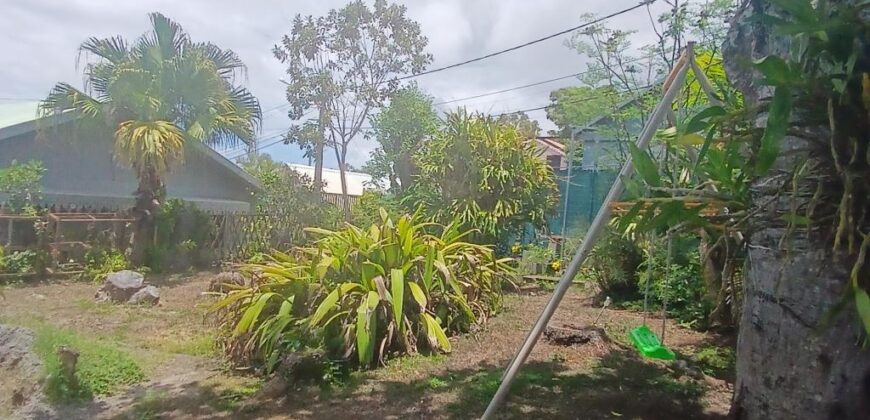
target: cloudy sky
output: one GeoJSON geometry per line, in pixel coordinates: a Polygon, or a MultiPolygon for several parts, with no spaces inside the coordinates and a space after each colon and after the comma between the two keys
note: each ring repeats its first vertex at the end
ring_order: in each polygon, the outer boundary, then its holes
{"type": "MultiPolygon", "coordinates": [[[[83,79],[76,67],[77,46],[89,36],[105,37],[120,35],[133,40],[148,28],[147,12],[158,11],[179,22],[195,41],[210,41],[237,52],[248,67],[247,86],[259,99],[264,110],[272,110],[264,115],[262,137],[270,138],[291,124],[283,108],[274,109],[284,103],[283,86],[278,80],[284,76],[284,67],[272,56],[271,47],[289,30],[292,17],[297,14],[318,16],[345,4],[346,0],[293,1],[257,0],[242,2],[235,0],[148,0],[128,1],[106,0],[30,0],[26,1],[5,1],[0,16],[0,43],[3,53],[0,57],[0,101],[42,99],[55,82],[64,81],[80,87],[83,79]]],[[[430,67],[439,67],[512,46],[577,25],[583,13],[607,14],[637,4],[639,0],[405,0],[409,16],[420,23],[423,33],[429,40],[428,51],[435,57],[430,67]]],[[[439,102],[466,97],[567,75],[584,70],[586,59],[563,45],[567,35],[474,64],[417,78],[417,82],[439,102]]],[[[559,82],[443,106],[441,110],[463,105],[476,110],[498,113],[547,105],[550,90],[577,83],[569,78],[559,82]]],[[[610,20],[612,27],[639,30],[634,36],[637,45],[649,42],[653,35],[646,9],[642,8],[610,20]]],[[[295,146],[279,144],[264,150],[280,160],[304,163],[301,153],[295,146]]],[[[373,145],[361,140],[354,143],[349,158],[351,164],[361,167],[373,145]]],[[[539,121],[544,130],[553,128],[542,110],[529,114],[539,121]]],[[[652,10],[655,16],[664,8],[660,1],[652,10]]],[[[327,160],[327,166],[334,166],[334,161],[327,160]]]]}

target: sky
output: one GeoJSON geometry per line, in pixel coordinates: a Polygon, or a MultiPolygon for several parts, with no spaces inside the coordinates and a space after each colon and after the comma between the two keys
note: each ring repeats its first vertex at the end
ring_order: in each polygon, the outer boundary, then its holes
{"type": "MultiPolygon", "coordinates": [[[[182,25],[194,41],[209,41],[236,52],[248,67],[247,80],[242,82],[257,96],[265,112],[261,135],[264,144],[292,124],[286,115],[284,87],[280,80],[285,74],[284,66],[272,55],[271,49],[290,28],[291,20],[296,14],[320,16],[345,4],[347,0],[292,1],[288,0],[253,0],[245,2],[226,0],[145,0],[129,1],[107,0],[4,0],[0,21],[0,43],[3,53],[0,57],[0,101],[43,99],[55,82],[64,81],[82,88],[82,74],[76,64],[80,43],[93,36],[102,38],[117,35],[133,40],[148,29],[147,12],[159,11],[182,25]]],[[[638,0],[406,0],[407,16],[420,23],[423,35],[429,40],[426,51],[435,57],[429,68],[439,67],[490,53],[578,25],[582,14],[589,13],[604,15],[638,4],[638,0]]],[[[503,55],[461,67],[416,78],[417,84],[438,102],[461,98],[563,76],[585,70],[587,59],[565,45],[566,35],[503,55]]],[[[550,90],[580,84],[575,79],[566,80],[472,100],[452,103],[438,108],[442,112],[461,106],[495,114],[547,105],[550,90]]],[[[633,37],[636,46],[651,42],[654,36],[646,8],[641,8],[609,20],[610,27],[637,30],[633,37]]],[[[296,163],[307,163],[297,146],[279,144],[261,150],[279,160],[296,163]]],[[[351,165],[361,167],[375,146],[372,141],[357,139],[351,145],[348,158],[351,165]]],[[[555,127],[546,118],[545,111],[535,111],[528,114],[538,121],[544,132],[555,127]]],[[[661,1],[651,7],[655,17],[665,8],[661,1]]],[[[335,168],[335,161],[328,152],[325,166],[335,168]]],[[[223,152],[230,157],[237,155],[231,150],[223,152]]]]}

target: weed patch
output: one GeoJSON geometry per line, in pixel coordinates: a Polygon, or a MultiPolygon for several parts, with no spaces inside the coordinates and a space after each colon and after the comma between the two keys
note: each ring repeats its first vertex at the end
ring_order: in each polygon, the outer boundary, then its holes
{"type": "Polygon", "coordinates": [[[137,363],[125,352],[108,343],[82,337],[70,332],[47,326],[41,326],[35,330],[34,349],[44,363],[46,378],[45,392],[51,401],[73,402],[91,399],[95,395],[109,395],[122,386],[134,384],[144,379],[144,373],[137,363]],[[75,383],[70,383],[61,372],[62,367],[55,350],[60,346],[68,346],[79,352],[75,383]]]}

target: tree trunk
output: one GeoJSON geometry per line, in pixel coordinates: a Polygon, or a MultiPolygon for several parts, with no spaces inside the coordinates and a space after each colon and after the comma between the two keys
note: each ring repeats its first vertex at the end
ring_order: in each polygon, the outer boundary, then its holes
{"type": "Polygon", "coordinates": [[[416,175],[416,167],[413,160],[413,156],[411,152],[401,152],[398,156],[394,166],[396,174],[399,179],[400,184],[400,192],[408,191],[413,182],[413,176],[416,175]]]}
{"type": "Polygon", "coordinates": [[[348,222],[351,220],[350,204],[348,198],[346,174],[346,154],[336,152],[340,175],[340,179],[342,194],[341,206],[344,216],[344,220],[348,222]]]}
{"type": "MultiPolygon", "coordinates": [[[[844,299],[848,276],[848,258],[833,252],[831,241],[800,234],[786,235],[786,228],[776,227],[772,215],[789,207],[789,198],[772,199],[791,178],[782,176],[802,158],[813,160],[813,156],[801,155],[800,150],[807,146],[807,138],[785,137],[780,148],[793,152],[779,158],[771,174],[753,182],[753,203],[759,211],[753,224],[756,228],[748,239],[749,247],[744,286],[744,300],[737,347],[737,373],[732,414],[740,419],[868,419],[870,415],[870,353],[861,349],[860,342],[863,333],[852,304],[847,305],[830,320],[825,322],[835,306],[844,299]]],[[[769,1],[752,0],[745,3],[732,26],[724,52],[729,76],[744,93],[747,105],[751,107],[772,94],[771,90],[758,84],[759,77],[750,68],[751,61],[771,54],[784,56],[789,47],[789,39],[748,18],[770,11],[769,1]]],[[[756,123],[761,126],[765,116],[761,114],[756,123]]]]}
{"type": "Polygon", "coordinates": [[[319,203],[322,199],[323,195],[322,179],[325,136],[325,115],[322,104],[319,108],[318,127],[318,134],[314,150],[314,155],[315,165],[313,185],[315,192],[317,190],[316,199],[319,203]]]}
{"type": "Polygon", "coordinates": [[[153,243],[155,231],[155,217],[162,199],[164,190],[163,181],[153,168],[147,168],[139,174],[139,185],[135,195],[135,205],[133,209],[133,215],[135,220],[132,238],[132,248],[130,254],[130,263],[134,266],[140,266],[144,264],[146,251],[149,245],[153,243]]]}

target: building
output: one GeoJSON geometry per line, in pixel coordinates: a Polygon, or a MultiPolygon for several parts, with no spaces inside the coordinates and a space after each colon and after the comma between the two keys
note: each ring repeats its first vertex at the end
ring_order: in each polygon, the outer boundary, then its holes
{"type": "MultiPolygon", "coordinates": [[[[347,193],[349,204],[352,206],[367,189],[375,189],[377,188],[371,176],[365,173],[346,171],[345,176],[347,187],[347,193]]],[[[324,201],[331,203],[338,206],[341,202],[343,196],[341,183],[340,172],[338,169],[323,168],[322,172],[323,192],[324,201]]],[[[313,180],[315,172],[315,167],[306,165],[287,163],[288,167],[313,180]]]]}
{"type": "MultiPolygon", "coordinates": [[[[0,102],[0,168],[9,166],[13,161],[24,162],[34,160],[41,161],[46,169],[42,182],[41,206],[88,210],[123,210],[134,206],[133,196],[138,184],[136,176],[130,168],[115,161],[113,157],[113,139],[108,135],[104,137],[79,137],[69,118],[56,118],[40,123],[38,129],[36,119],[38,102],[0,102]]],[[[195,203],[200,209],[216,212],[251,212],[254,193],[260,189],[258,182],[240,168],[204,144],[194,143],[185,152],[185,160],[168,174],[165,180],[167,196],[195,203]]],[[[0,192],[0,204],[6,198],[0,192]]]]}

